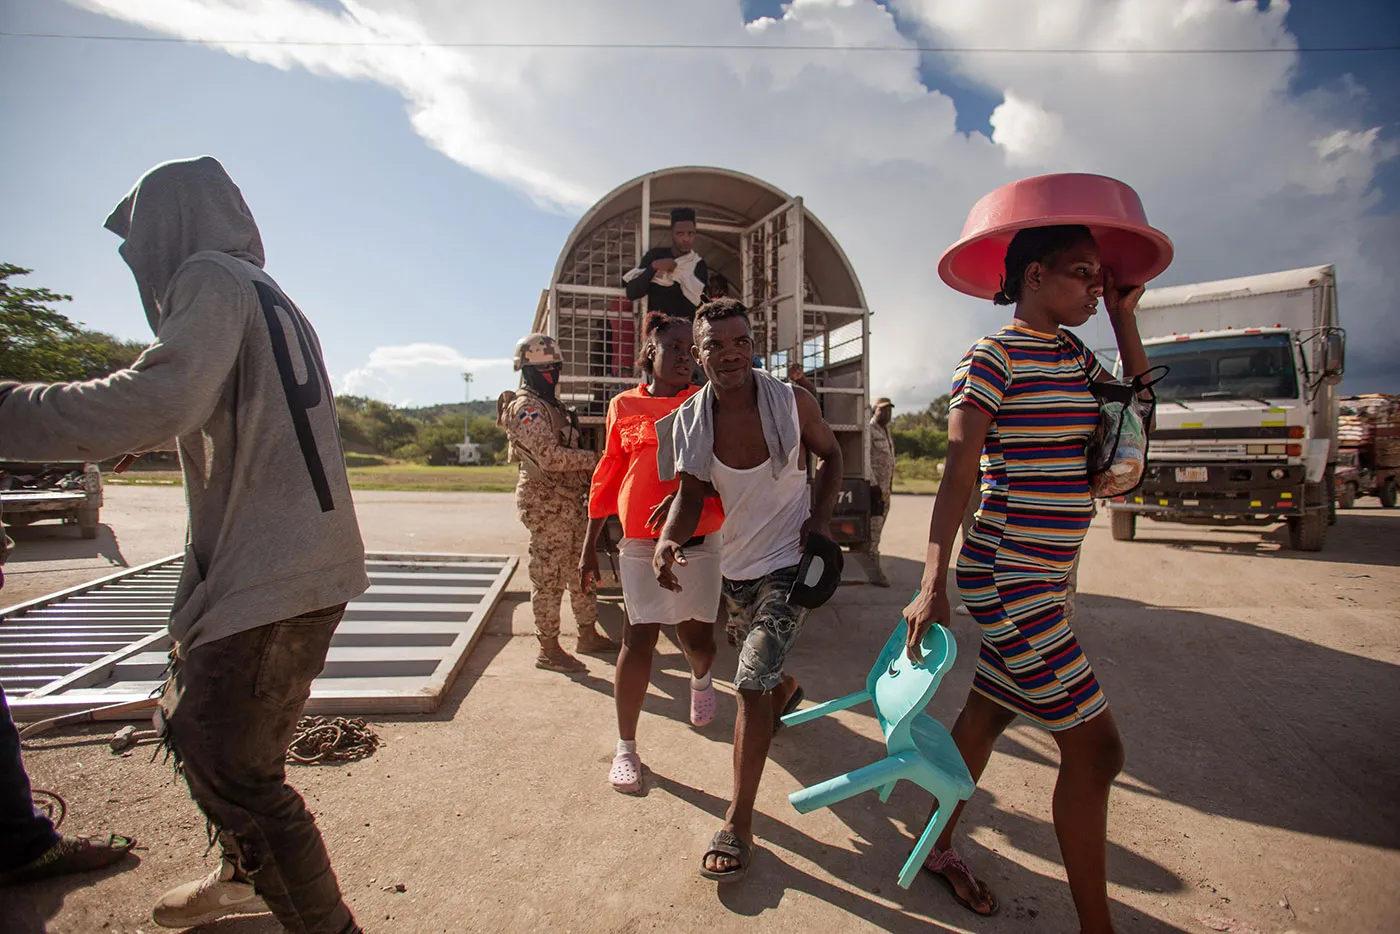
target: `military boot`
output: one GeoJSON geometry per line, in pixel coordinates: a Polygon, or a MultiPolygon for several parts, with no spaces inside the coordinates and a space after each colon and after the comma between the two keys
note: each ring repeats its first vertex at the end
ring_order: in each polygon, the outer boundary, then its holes
{"type": "Polygon", "coordinates": [[[557,637],[551,637],[539,636],[540,650],[535,663],[536,668],[568,674],[583,672],[587,670],[587,666],[581,661],[568,653],[561,646],[557,637]]]}
{"type": "Polygon", "coordinates": [[[595,626],[580,626],[577,645],[577,651],[581,654],[597,655],[616,654],[620,649],[620,644],[599,632],[595,626]]]}
{"type": "Polygon", "coordinates": [[[880,553],[876,551],[869,552],[868,560],[871,567],[868,577],[871,584],[878,587],[887,588],[892,585],[882,566],[880,553]]]}

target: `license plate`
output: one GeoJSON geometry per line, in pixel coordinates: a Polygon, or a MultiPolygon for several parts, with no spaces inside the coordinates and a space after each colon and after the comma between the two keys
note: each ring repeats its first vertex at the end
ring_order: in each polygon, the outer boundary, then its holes
{"type": "Polygon", "coordinates": [[[1203,483],[1208,481],[1208,469],[1204,467],[1177,467],[1175,470],[1175,481],[1181,483],[1203,483]]]}

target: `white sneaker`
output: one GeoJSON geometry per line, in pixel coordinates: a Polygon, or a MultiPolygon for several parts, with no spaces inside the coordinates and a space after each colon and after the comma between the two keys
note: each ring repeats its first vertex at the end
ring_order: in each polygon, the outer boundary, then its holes
{"type": "Polygon", "coordinates": [[[970,612],[965,604],[959,604],[954,610],[954,614],[961,616],[971,616],[970,612]]]}
{"type": "Polygon", "coordinates": [[[219,868],[203,879],[178,886],[163,895],[153,910],[152,919],[156,925],[168,928],[186,928],[210,922],[229,915],[263,913],[269,911],[263,899],[255,893],[253,883],[235,880],[236,867],[232,858],[225,856],[221,861],[219,868]]]}

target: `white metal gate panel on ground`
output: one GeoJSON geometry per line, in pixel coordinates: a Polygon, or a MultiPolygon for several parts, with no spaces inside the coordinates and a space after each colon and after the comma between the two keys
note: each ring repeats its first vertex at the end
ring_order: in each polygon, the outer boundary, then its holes
{"type": "MultiPolygon", "coordinates": [[[[323,672],[314,683],[308,713],[424,713],[436,710],[483,629],[519,561],[515,556],[411,553],[368,554],[369,590],[349,604],[337,630],[323,672]]],[[[0,611],[0,678],[15,719],[27,721],[149,697],[163,683],[171,644],[166,625],[184,559],[176,555],[0,611]]]]}

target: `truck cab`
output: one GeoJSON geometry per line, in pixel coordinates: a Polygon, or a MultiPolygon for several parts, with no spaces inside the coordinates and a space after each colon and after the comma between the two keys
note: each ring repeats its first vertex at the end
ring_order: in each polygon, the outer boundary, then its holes
{"type": "Polygon", "coordinates": [[[1150,366],[1167,366],[1168,373],[1155,388],[1157,403],[1144,482],[1138,491],[1110,502],[1115,539],[1132,540],[1139,516],[1161,521],[1218,525],[1262,525],[1286,522],[1293,548],[1320,551],[1335,511],[1334,492],[1338,449],[1336,384],[1343,368],[1343,332],[1336,325],[1335,275],[1330,265],[1248,278],[1154,290],[1143,297],[1138,319],[1150,366]]]}
{"type": "Polygon", "coordinates": [[[542,293],[532,329],[556,338],[565,356],[558,397],[576,410],[591,448],[603,447],[607,405],[613,396],[638,384],[640,373],[636,366],[647,299],[628,300],[622,278],[650,248],[668,244],[671,208],[690,207],[697,212],[695,248],[710,271],[728,281],[727,296],[740,299],[750,311],[759,366],[786,380],[789,366],[799,363],[813,385],[825,418],[842,446],[846,474],[832,521],[833,536],[844,545],[859,549],[869,542],[871,464],[869,457],[868,352],[869,310],[851,264],[831,234],[796,198],[755,177],[721,168],[677,166],[631,179],[602,198],[577,224],[560,253],[548,288],[542,293]]]}

